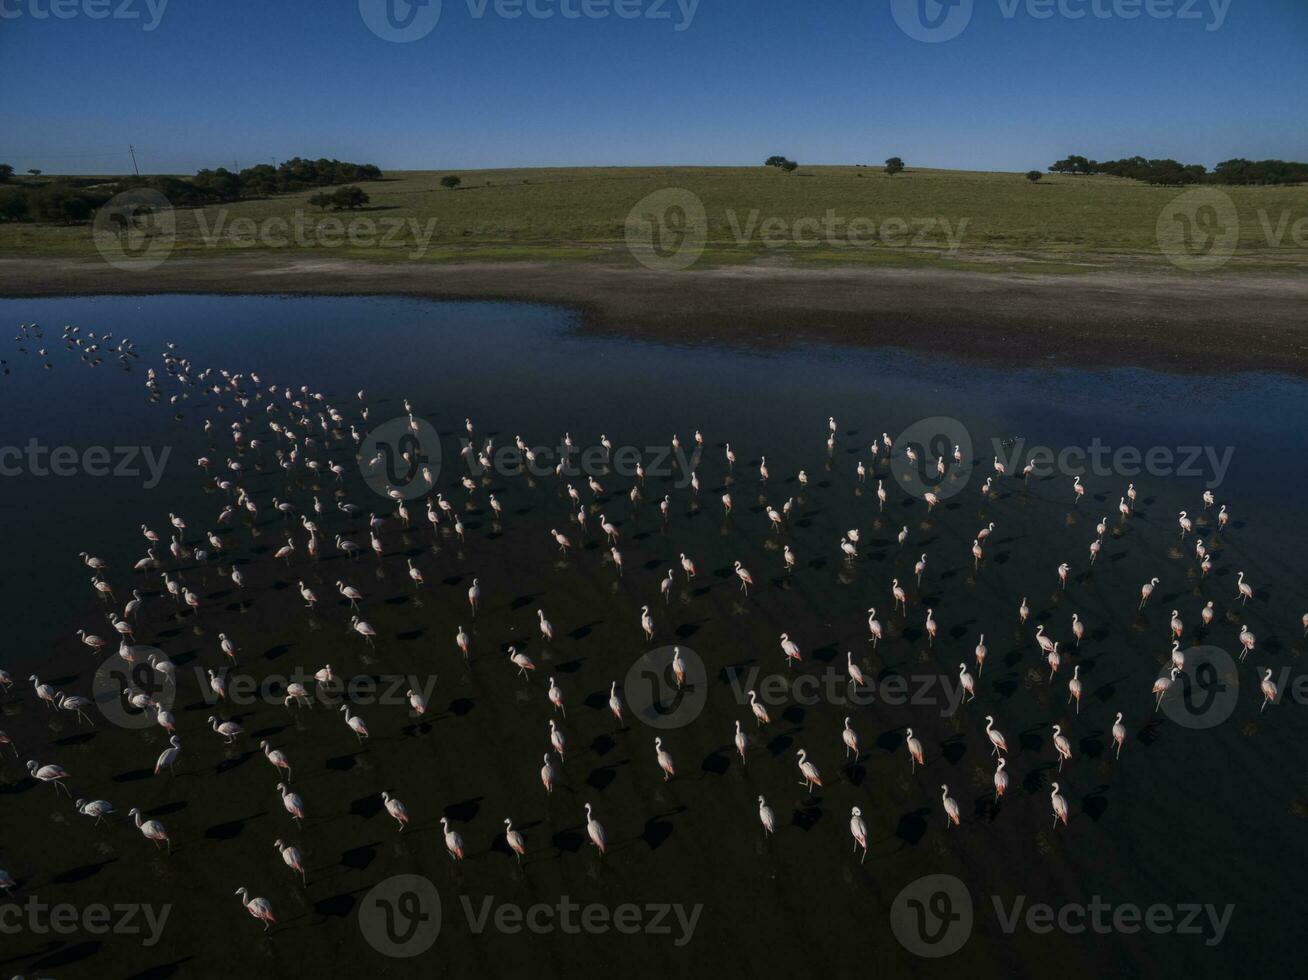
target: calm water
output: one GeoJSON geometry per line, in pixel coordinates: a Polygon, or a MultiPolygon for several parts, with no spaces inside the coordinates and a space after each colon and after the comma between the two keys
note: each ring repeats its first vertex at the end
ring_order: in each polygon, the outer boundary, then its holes
{"type": "Polygon", "coordinates": [[[525,306],[390,300],[166,296],[0,302],[6,329],[37,321],[45,337],[5,343],[0,445],[24,449],[0,481],[7,623],[0,663],[18,681],[0,705],[22,757],[66,767],[74,797],[110,799],[121,814],[99,829],[10,761],[0,771],[5,824],[35,836],[0,841],[0,864],[43,901],[171,903],[173,921],[153,947],[132,936],[21,934],[6,938],[0,966],[59,975],[286,974],[356,965],[414,976],[438,963],[452,975],[570,974],[589,969],[817,970],[855,976],[869,965],[925,976],[940,966],[899,942],[889,922],[897,894],[924,874],[950,875],[968,887],[974,913],[965,961],[986,974],[1288,967],[1294,949],[1288,859],[1303,831],[1305,706],[1289,694],[1260,714],[1259,671],[1270,666],[1284,691],[1298,674],[1308,582],[1302,571],[1305,459],[1297,449],[1308,384],[1276,375],[1177,377],[1136,370],[1005,371],[901,352],[821,348],[769,353],[585,337],[566,312],[525,306]],[[344,559],[330,542],[340,532],[367,546],[366,514],[393,515],[395,505],[364,483],[350,438],[321,438],[310,456],[343,464],[343,479],[276,467],[266,408],[272,384],[317,392],[363,435],[412,408],[441,434],[437,487],[462,515],[466,539],[432,531],[415,499],[413,528],[384,527],[385,558],[344,559]],[[63,690],[90,697],[96,664],[74,631],[112,635],[104,616],[137,589],[144,595],[137,641],[159,647],[179,666],[176,712],[185,750],[175,778],[149,773],[165,733],[51,715],[22,679],[34,670],[63,690]],[[247,733],[229,749],[204,721],[213,711],[195,671],[223,666],[219,631],[241,647],[234,674],[282,679],[332,663],[341,677],[401,674],[435,684],[421,720],[395,704],[359,704],[373,737],[362,748],[333,710],[290,712],[275,698],[220,705],[247,733]],[[634,477],[596,470],[606,493],[594,505],[583,476],[488,474],[471,497],[459,485],[464,417],[497,446],[527,444],[636,447],[650,471],[637,507],[627,498],[634,477]],[[463,905],[557,903],[563,895],[578,903],[703,906],[690,942],[673,936],[477,931],[463,905]],[[1257,649],[1234,672],[1229,719],[1202,729],[1155,711],[1150,686],[1168,657],[1170,609],[1183,617],[1187,639],[1237,651],[1241,624],[1258,634],[1257,649]],[[706,704],[692,722],[665,730],[612,722],[606,696],[645,651],[678,643],[705,664],[706,704]],[[388,960],[366,941],[358,921],[374,885],[408,872],[429,877],[443,898],[442,931],[425,957],[388,960]],[[1092,903],[1114,906],[1233,907],[1218,942],[1205,911],[1192,920],[1200,934],[1004,929],[1012,905],[1092,903]],[[930,515],[902,465],[873,464],[869,443],[908,430],[948,455],[964,435],[971,448],[930,515]],[[225,551],[202,562],[167,556],[168,514],[183,515],[190,549],[234,498],[211,481],[233,457],[259,510],[220,529],[225,551]],[[1078,504],[1069,471],[981,488],[997,452],[1017,472],[1035,448],[1104,447],[1078,504]],[[144,385],[169,341],[196,368],[245,374],[246,407],[163,377],[158,401],[144,385]],[[741,690],[787,672],[777,638],[785,630],[803,647],[803,672],[829,686],[769,699],[772,726],[757,733],[741,690]],[[568,753],[552,796],[538,782],[551,714],[544,675],[555,675],[566,695],[568,753]],[[310,814],[302,830],[283,812],[255,735],[287,751],[310,814]],[[156,575],[130,572],[145,552],[142,523],[161,534],[163,566],[201,597],[199,615],[181,614],[156,575]],[[64,324],[133,341],[140,359],[92,364],[60,339],[64,324]],[[688,453],[697,427],[706,436],[697,496],[659,462],[675,432],[688,453]],[[1032,638],[1038,622],[1067,649],[1073,611],[1088,627],[1051,682],[1032,638]],[[273,497],[308,511],[324,502],[322,559],[308,560],[303,529],[275,513],[273,497]],[[947,693],[983,632],[990,650],[973,702],[960,707],[947,693]],[[1010,792],[995,806],[985,714],[1009,739],[1010,792]],[[361,613],[379,632],[374,651],[348,633],[349,607],[334,592],[342,577],[365,592],[361,613]],[[166,824],[177,851],[165,860],[121,816],[133,805],[166,824]],[[267,938],[231,893],[241,884],[272,901],[280,924],[267,938]],[[27,446],[72,448],[73,475],[40,475],[27,446]],[[881,694],[843,704],[847,649],[881,694]],[[1186,508],[1214,555],[1207,579],[1175,520],[1186,508]],[[593,803],[612,844],[602,863],[585,842],[584,803],[593,803]],[[279,836],[302,847],[309,873],[303,888],[270,847],[279,836]],[[82,550],[108,561],[114,604],[96,599],[82,550]],[[506,815],[528,836],[529,859],[518,869],[499,834],[506,815]],[[441,814],[464,835],[470,859],[456,866],[443,853],[441,814]],[[406,802],[414,822],[401,838],[378,799],[384,788],[406,802]],[[825,785],[812,796],[796,783],[800,747],[821,767],[825,785]],[[868,820],[868,859],[850,858],[849,806],[868,820]],[[525,683],[501,652],[513,642],[542,668],[525,683]],[[754,801],[761,792],[778,813],[779,834],[764,842],[754,801]],[[622,577],[602,545],[601,513],[619,527],[622,577]],[[1050,780],[1068,797],[1071,825],[1051,830],[1050,780]],[[1200,497],[1207,485],[1233,516],[1220,535],[1200,497]],[[1050,724],[1070,735],[1074,758],[1057,773],[1050,724]],[[1120,531],[1117,501],[1132,480],[1141,491],[1135,513],[1120,531]],[[842,766],[844,716],[862,739],[859,762],[842,766]],[[903,728],[923,739],[928,767],[911,773],[903,728]],[[662,733],[678,778],[663,782],[651,742],[662,733]],[[961,803],[962,827],[945,830],[940,784],[961,803]],[[783,533],[772,534],[764,507],[795,500],[783,533]],[[1113,528],[1093,569],[1087,551],[1101,516],[1113,528]],[[482,613],[472,623],[464,597],[475,575],[485,591],[482,613]],[[837,544],[847,528],[860,529],[859,559],[846,563],[837,544]],[[576,527],[567,481],[591,510],[587,536],[576,527]],[[264,446],[237,454],[229,434],[235,421],[264,446]],[[1154,456],[1150,474],[1125,471],[1121,450],[1154,456]],[[452,640],[461,623],[473,634],[473,659],[464,665],[452,640]],[[743,767],[731,742],[736,719],[754,739],[743,767]],[[1130,730],[1119,762],[1109,732],[1117,710],[1130,730]],[[887,638],[873,651],[864,620],[875,605],[887,638]],[[908,615],[891,610],[893,577],[909,586],[908,615]],[[656,638],[646,644],[638,623],[642,604],[654,607],[656,638]],[[992,521],[984,562],[974,569],[970,543],[992,521]],[[94,446],[127,474],[94,476],[94,446]],[[1219,615],[1210,631],[1196,634],[1200,608],[1211,599],[1219,615]],[[1079,713],[1066,700],[1076,665],[1085,686],[1079,713]],[[563,529],[580,547],[561,557],[548,529],[563,529]],[[1235,598],[1241,569],[1257,591],[1243,610],[1235,598]],[[324,600],[311,613],[297,597],[301,578],[324,600]],[[742,596],[731,567],[741,560],[756,584],[742,596]],[[288,565],[272,558],[289,533],[299,549],[288,565]],[[1144,613],[1137,612],[1141,582],[1161,579],[1144,613]],[[553,642],[540,641],[537,608],[555,624],[553,642]],[[659,581],[678,568],[670,605],[660,598],[659,581]],[[687,584],[676,560],[691,555],[700,574],[687,584]],[[941,628],[933,645],[922,627],[928,606],[941,628]],[[406,559],[424,572],[422,591],[408,582],[406,559]],[[1016,606],[1026,597],[1033,620],[1019,629],[1016,606]],[[497,523],[485,508],[492,491],[505,509],[497,523]],[[919,589],[912,565],[925,552],[929,566],[919,589]],[[235,564],[248,579],[239,595],[227,575],[235,564]],[[793,548],[798,567],[785,574],[781,547],[793,548]],[[1060,591],[1055,569],[1066,560],[1072,580],[1060,591]],[[828,454],[828,415],[840,429],[828,454]]]}

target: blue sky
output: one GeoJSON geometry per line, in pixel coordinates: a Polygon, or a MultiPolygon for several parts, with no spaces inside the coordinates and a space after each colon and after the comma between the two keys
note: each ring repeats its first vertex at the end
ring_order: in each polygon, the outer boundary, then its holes
{"type": "Polygon", "coordinates": [[[365,13],[386,32],[386,3],[399,23],[414,13],[412,32],[429,25],[435,7],[412,9],[403,0],[0,0],[0,161],[50,172],[117,173],[130,169],[125,147],[134,143],[144,172],[190,173],[201,167],[303,156],[332,156],[398,170],[551,165],[754,164],[777,152],[807,163],[877,162],[897,154],[912,165],[1005,170],[1040,168],[1072,151],[1103,159],[1139,153],[1210,165],[1232,155],[1308,160],[1308,0],[953,0],[953,8],[919,0],[497,0],[441,0],[439,19],[425,36],[402,44],[384,39],[368,27],[365,13]],[[911,36],[938,21],[957,36],[932,42],[911,36]]]}

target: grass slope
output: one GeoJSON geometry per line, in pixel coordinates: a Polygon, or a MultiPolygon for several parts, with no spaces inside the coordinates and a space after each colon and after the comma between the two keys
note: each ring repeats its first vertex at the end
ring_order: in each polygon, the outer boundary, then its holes
{"type": "MultiPolygon", "coordinates": [[[[439,186],[446,171],[393,173],[384,181],[365,183],[372,205],[361,212],[323,213],[307,204],[311,191],[211,208],[178,210],[175,254],[192,256],[264,250],[276,254],[428,261],[553,259],[633,263],[624,241],[628,214],[646,195],[673,187],[689,191],[703,203],[707,226],[705,249],[695,267],[767,260],[814,264],[881,264],[1062,272],[1108,267],[1175,271],[1160,252],[1155,230],[1161,212],[1182,191],[1115,178],[1048,175],[1034,185],[1018,174],[913,169],[890,177],[876,168],[804,167],[789,175],[769,168],[547,168],[458,172],[464,184],[454,191],[439,186]],[[350,241],[339,226],[351,223],[367,237],[350,241]]],[[[1234,187],[1221,189],[1235,204],[1241,225],[1237,251],[1223,271],[1303,271],[1308,265],[1303,240],[1308,229],[1308,187],[1234,187]]],[[[90,228],[0,223],[0,254],[11,256],[96,256],[90,228]]]]}

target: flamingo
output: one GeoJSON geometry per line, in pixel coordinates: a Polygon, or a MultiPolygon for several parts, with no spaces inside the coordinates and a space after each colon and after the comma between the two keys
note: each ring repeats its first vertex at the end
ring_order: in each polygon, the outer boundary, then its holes
{"type": "Polygon", "coordinates": [[[617,683],[615,680],[611,685],[610,693],[608,703],[609,708],[619,725],[623,724],[622,712],[623,706],[617,692],[617,683]]]}
{"type": "Polygon", "coordinates": [[[1004,795],[1008,787],[1009,781],[1009,775],[1004,771],[1006,767],[1006,759],[1001,756],[998,761],[995,773],[993,778],[995,790],[995,802],[997,803],[1004,795]]]}
{"type": "Polygon", "coordinates": [[[1238,574],[1238,593],[1237,598],[1241,599],[1242,605],[1253,596],[1253,587],[1244,581],[1245,572],[1241,571],[1238,574]]]}
{"type": "Polygon", "coordinates": [[[551,793],[554,786],[556,776],[555,771],[550,761],[550,756],[548,752],[543,755],[544,763],[540,771],[541,780],[548,794],[551,793]]]}
{"type": "Polygon", "coordinates": [[[39,781],[51,784],[55,787],[57,793],[61,789],[71,797],[71,793],[62,782],[69,774],[60,766],[56,764],[41,766],[34,760],[29,760],[26,767],[33,777],[39,781]]]}
{"type": "Polygon", "coordinates": [[[858,735],[852,727],[851,722],[851,718],[847,717],[844,720],[844,728],[842,734],[842,739],[847,749],[846,759],[852,751],[854,759],[854,763],[857,764],[860,752],[858,735]]]}
{"type": "Polygon", "coordinates": [[[351,628],[359,635],[363,637],[370,647],[374,645],[374,638],[377,634],[375,628],[370,624],[362,620],[356,615],[351,618],[351,628]]]}
{"type": "Polygon", "coordinates": [[[291,780],[291,768],[288,757],[280,750],[272,748],[266,739],[259,743],[267,759],[276,768],[285,771],[287,780],[291,780]]]}
{"type": "Polygon", "coordinates": [[[975,648],[975,656],[978,669],[978,676],[983,670],[985,660],[988,653],[988,649],[984,642],[984,634],[980,634],[978,643],[975,648]]]}
{"type": "Polygon", "coordinates": [[[1069,703],[1075,699],[1076,705],[1076,712],[1079,716],[1079,707],[1082,694],[1082,683],[1079,678],[1079,670],[1080,664],[1074,666],[1074,672],[1069,682],[1069,703]]]}
{"type": "Polygon", "coordinates": [[[965,663],[959,663],[959,676],[961,687],[968,696],[967,701],[976,699],[975,688],[975,682],[973,677],[967,670],[965,663]]]}
{"type": "Polygon", "coordinates": [[[1156,707],[1157,711],[1161,705],[1161,701],[1174,682],[1180,672],[1176,667],[1172,667],[1170,671],[1170,676],[1161,676],[1156,679],[1152,687],[1152,693],[1157,696],[1156,707]]]}
{"type": "Polygon", "coordinates": [[[1066,800],[1059,792],[1060,788],[1059,783],[1055,782],[1051,784],[1051,802],[1054,818],[1054,827],[1056,827],[1060,819],[1066,827],[1068,821],[1068,808],[1066,800]]]}
{"type": "Polygon", "coordinates": [[[998,730],[994,728],[994,720],[993,716],[986,715],[985,719],[987,723],[986,728],[986,733],[993,747],[994,754],[998,755],[1002,753],[1006,753],[1008,749],[1005,738],[998,730]]]}
{"type": "Polygon", "coordinates": [[[922,742],[914,736],[912,728],[906,728],[906,746],[909,752],[911,759],[911,772],[915,772],[916,765],[924,765],[922,742]]]}
{"type": "Polygon", "coordinates": [[[104,817],[114,814],[115,810],[112,804],[104,800],[98,800],[86,801],[82,799],[78,799],[75,804],[77,811],[86,816],[94,818],[97,826],[101,823],[104,817]]]}
{"type": "Polygon", "coordinates": [[[348,704],[341,706],[341,711],[344,715],[345,722],[348,726],[356,735],[360,743],[365,739],[369,737],[367,726],[361,717],[357,715],[351,715],[348,704]]]}
{"type": "Polygon", "coordinates": [[[759,727],[770,723],[770,718],[765,706],[758,701],[756,691],[752,689],[747,692],[750,702],[750,706],[759,727]]]}
{"type": "Polygon", "coordinates": [[[249,898],[248,888],[241,887],[236,890],[235,895],[239,896],[248,913],[257,920],[263,921],[265,930],[269,930],[276,920],[273,914],[271,903],[265,898],[261,897],[249,898]]]}
{"type": "Polygon", "coordinates": [[[562,717],[566,718],[566,711],[564,707],[562,690],[557,685],[552,675],[549,680],[548,698],[554,708],[562,713],[562,717]]]}
{"type": "Polygon", "coordinates": [[[804,778],[800,785],[804,786],[811,792],[813,787],[822,787],[820,774],[816,766],[808,760],[806,750],[801,749],[797,751],[799,771],[804,778]]]}
{"type": "Polygon", "coordinates": [[[765,837],[775,832],[775,814],[771,807],[767,804],[764,797],[758,795],[759,813],[759,818],[765,830],[765,837]]]}
{"type": "Polygon", "coordinates": [[[305,819],[305,811],[302,798],[297,794],[289,790],[284,783],[278,782],[277,788],[281,796],[284,808],[299,825],[305,819]]]}
{"type": "Polygon", "coordinates": [[[403,832],[409,821],[408,812],[402,802],[383,791],[381,795],[385,808],[390,815],[396,820],[399,826],[399,832],[403,832]]]}
{"type": "Polygon", "coordinates": [[[863,856],[860,860],[860,864],[864,862],[867,856],[867,829],[859,807],[855,806],[851,808],[850,830],[855,842],[855,854],[859,847],[863,847],[863,856]]]}
{"type": "Polygon", "coordinates": [[[1125,741],[1127,732],[1123,720],[1123,714],[1117,711],[1112,729],[1112,735],[1113,739],[1116,744],[1116,758],[1120,760],[1120,753],[1125,741]]]}
{"type": "Polygon", "coordinates": [[[506,843],[516,856],[518,863],[521,864],[522,859],[526,852],[525,838],[520,832],[514,829],[510,818],[504,819],[506,843]]]}
{"type": "Polygon", "coordinates": [[[780,634],[780,642],[781,648],[786,659],[788,669],[791,667],[792,663],[803,662],[798,645],[792,641],[787,633],[780,634]]]}
{"type": "Polygon", "coordinates": [[[307,876],[303,864],[303,858],[301,853],[296,847],[284,844],[283,840],[279,839],[274,842],[274,846],[278,851],[286,865],[293,870],[299,872],[302,877],[302,884],[307,884],[307,876]]]}
{"type": "Polygon", "coordinates": [[[71,696],[60,694],[57,699],[56,706],[61,709],[75,713],[79,719],[85,721],[89,724],[94,725],[92,720],[83,710],[91,705],[91,700],[80,696],[71,696]]]}
{"type": "Polygon", "coordinates": [[[869,607],[867,611],[869,615],[867,623],[871,641],[874,645],[874,650],[883,636],[882,625],[876,617],[876,611],[875,607],[869,607]]]}
{"type": "Polygon", "coordinates": [[[747,737],[743,731],[739,720],[735,720],[735,728],[734,743],[744,765],[746,761],[747,737]]]}
{"type": "Polygon", "coordinates": [[[518,652],[515,647],[510,646],[506,652],[510,661],[517,667],[520,675],[524,677],[528,676],[526,671],[536,669],[534,664],[526,654],[518,652]]]}
{"type": "Polygon", "coordinates": [[[600,855],[604,855],[606,848],[606,840],[604,828],[598,820],[594,818],[591,803],[586,803],[584,808],[586,813],[587,834],[591,842],[597,849],[600,855]]]}
{"type": "Polygon", "coordinates": [[[171,841],[162,823],[156,820],[144,820],[139,809],[133,807],[129,812],[129,816],[135,819],[135,825],[146,839],[153,841],[157,848],[161,840],[167,847],[167,853],[171,853],[171,841]]]}
{"type": "Polygon", "coordinates": [[[549,721],[550,733],[550,742],[554,749],[559,755],[561,760],[565,760],[565,738],[563,732],[557,728],[556,724],[552,719],[549,721]]]}
{"type": "Polygon", "coordinates": [[[153,772],[157,776],[166,766],[171,772],[175,772],[175,763],[180,754],[181,748],[181,738],[175,735],[169,739],[170,746],[159,755],[153,772]]]}
{"type": "Polygon", "coordinates": [[[946,816],[946,827],[957,826],[960,824],[960,810],[959,805],[955,799],[949,796],[947,785],[941,784],[942,796],[942,803],[946,816]]]}
{"type": "Polygon", "coordinates": [[[1052,726],[1053,730],[1053,743],[1059,758],[1058,768],[1060,772],[1063,762],[1071,759],[1071,750],[1070,741],[1062,734],[1061,727],[1056,724],[1052,726]]]}
{"type": "Polygon", "coordinates": [[[662,746],[662,739],[657,737],[654,741],[656,757],[658,764],[664,773],[664,780],[667,781],[675,775],[675,771],[672,757],[662,746]]]}
{"type": "Polygon", "coordinates": [[[1278,696],[1278,689],[1271,679],[1273,672],[1270,668],[1266,669],[1260,686],[1264,701],[1260,707],[1260,713],[1264,710],[1268,703],[1274,702],[1278,696]]]}
{"type": "Polygon", "coordinates": [[[852,657],[852,652],[847,652],[847,672],[850,683],[856,686],[866,686],[867,682],[859,666],[854,663],[852,657]]]}
{"type": "Polygon", "coordinates": [[[215,732],[223,736],[226,740],[227,744],[233,744],[236,738],[243,733],[243,729],[237,722],[221,722],[216,716],[210,715],[208,721],[215,732]]]}

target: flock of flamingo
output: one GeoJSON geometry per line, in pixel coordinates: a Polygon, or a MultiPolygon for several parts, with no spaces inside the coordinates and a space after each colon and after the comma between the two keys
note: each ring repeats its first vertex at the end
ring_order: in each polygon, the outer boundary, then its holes
{"type": "MultiPolygon", "coordinates": [[[[90,653],[143,669],[137,637],[145,613],[179,619],[213,616],[185,569],[216,566],[239,596],[250,586],[235,556],[294,571],[288,601],[312,611],[323,604],[348,604],[348,627],[369,657],[376,654],[380,632],[364,618],[366,592],[346,579],[357,561],[398,562],[384,540],[390,529],[428,526],[427,534],[465,538],[467,513],[488,514],[496,526],[510,520],[492,487],[494,439],[464,420],[468,447],[448,488],[409,445],[400,455],[422,492],[386,484],[383,514],[372,513],[361,532],[354,523],[371,509],[346,498],[346,479],[377,474],[385,461],[360,449],[371,424],[364,392],[334,401],[307,386],[266,383],[257,373],[196,366],[171,343],[145,379],[151,400],[171,406],[202,398],[212,416],[202,423],[211,452],[196,462],[203,481],[223,499],[219,512],[205,517],[167,512],[157,524],[141,524],[146,554],[131,568],[116,568],[88,551],[76,557],[88,568],[92,598],[105,607],[75,632],[90,653]],[[285,543],[269,556],[244,547],[260,514],[280,521],[285,543]],[[282,480],[281,493],[261,501],[245,487],[253,472],[282,480]],[[318,562],[332,552],[343,572],[320,576],[318,562]],[[224,425],[212,417],[220,411],[236,420],[224,425]]],[[[1150,599],[1164,580],[1179,574],[1158,555],[1158,574],[1139,584],[1139,617],[1157,638],[1166,669],[1138,682],[1137,696],[1106,710],[1117,761],[1128,744],[1129,727],[1159,716],[1167,699],[1181,696],[1189,636],[1237,648],[1242,665],[1259,645],[1241,615],[1257,592],[1240,569],[1233,590],[1193,610],[1155,608],[1150,599]]],[[[695,507],[719,508],[728,534],[768,536],[782,544],[767,577],[806,574],[798,558],[805,547],[828,548],[839,569],[857,564],[868,533],[852,526],[838,541],[804,541],[792,522],[793,497],[777,506],[767,498],[776,485],[765,458],[746,463],[727,442],[716,459],[698,430],[694,445],[716,477],[690,473],[685,492],[695,507]],[[756,491],[766,525],[733,524],[733,492],[756,491]],[[722,486],[701,496],[700,487],[715,477],[722,486]]],[[[866,640],[870,648],[919,624],[929,652],[947,646],[933,607],[921,605],[922,581],[941,563],[958,563],[982,575],[1001,513],[972,534],[971,553],[947,555],[910,550],[908,525],[898,532],[904,570],[867,592],[866,640]]],[[[867,498],[859,519],[880,521],[892,494],[919,517],[944,503],[938,489],[964,463],[958,451],[930,459],[924,446],[904,445],[884,433],[859,454],[851,475],[867,498]],[[899,454],[922,476],[919,486],[902,485],[889,464],[899,454]]],[[[1028,598],[1017,596],[1001,615],[1026,637],[1071,717],[1049,729],[1057,775],[1067,782],[1078,760],[1068,731],[1102,709],[1087,701],[1079,662],[1087,621],[1074,612],[1056,639],[1052,622],[1033,623],[1028,598]]],[[[592,475],[579,487],[560,468],[556,492],[569,517],[547,531],[565,560],[583,560],[579,546],[594,536],[617,577],[627,566],[621,523],[612,519],[626,499],[637,509],[648,491],[641,471],[626,486],[592,475]]],[[[546,794],[556,788],[568,751],[567,694],[554,677],[537,689],[530,684],[537,665],[524,642],[500,645],[507,679],[525,684],[550,717],[539,779],[546,794]]],[[[155,775],[172,772],[185,753],[201,753],[202,732],[184,730],[158,691],[183,680],[166,655],[154,650],[145,662],[158,682],[149,691],[126,686],[122,703],[158,723],[169,740],[152,767],[155,775]]],[[[996,803],[1009,791],[1014,750],[1000,718],[969,706],[983,696],[988,647],[982,632],[956,673],[970,727],[989,742],[996,803]]],[[[1193,511],[1179,511],[1174,537],[1201,581],[1208,581],[1232,512],[1207,490],[1193,511]]],[[[20,746],[0,731],[0,739],[35,779],[97,825],[115,818],[120,808],[108,800],[73,798],[78,774],[66,770],[45,746],[20,746]]],[[[631,627],[634,650],[665,632],[660,615],[679,579],[689,583],[698,575],[694,556],[683,551],[657,578],[631,627]]],[[[241,654],[236,638],[219,632],[205,696],[218,706],[203,725],[226,746],[248,738],[240,722],[223,718],[226,670],[241,654]]],[[[140,357],[131,341],[66,327],[59,341],[89,366],[115,359],[128,369],[140,357]]],[[[745,765],[756,733],[775,723],[753,690],[734,719],[701,718],[693,724],[721,724],[745,765]]],[[[265,738],[259,748],[277,774],[276,793],[295,827],[301,828],[308,808],[292,782],[294,744],[274,745],[265,738]]],[[[1138,493],[1133,483],[1121,490],[1117,519],[1100,518],[1085,543],[1084,567],[1093,566],[1109,538],[1129,542],[1138,493]]],[[[57,689],[34,673],[28,679],[32,703],[94,725],[92,696],[57,689]]],[[[668,781],[677,779],[676,732],[650,733],[648,762],[668,781]]],[[[829,781],[816,760],[828,747],[811,743],[794,753],[797,781],[810,793],[829,781]]],[[[170,854],[174,843],[164,823],[132,806],[125,811],[145,841],[170,854]]],[[[1010,474],[996,457],[984,482],[964,491],[990,501],[1004,483],[1027,483],[1031,471],[1010,474]]],[[[276,921],[272,902],[232,880],[234,894],[267,931],[276,921]]],[[[831,748],[857,761],[864,748],[852,713],[830,737],[831,748]]],[[[783,631],[778,638],[779,668],[802,672],[807,659],[798,638],[783,631]]],[[[861,806],[849,810],[848,831],[860,864],[868,857],[868,826],[861,806]]],[[[609,843],[594,802],[583,803],[585,835],[602,858],[609,843]]],[[[1047,588],[1074,593],[1073,558],[1050,558],[1047,588]]],[[[305,856],[286,835],[271,842],[279,860],[306,882],[305,856]]],[[[477,577],[467,592],[467,621],[475,625],[496,585],[477,577]]],[[[910,773],[929,764],[927,749],[910,726],[902,740],[910,773]]],[[[468,659],[478,652],[465,624],[449,622],[450,653],[468,659]]],[[[533,847],[508,816],[498,833],[520,863],[533,847]]],[[[1047,803],[1055,830],[1073,816],[1059,782],[1051,782],[1047,803]]],[[[960,828],[964,812],[943,782],[937,799],[946,829],[960,828]]],[[[452,861],[469,857],[462,832],[441,816],[444,847],[452,861]]],[[[401,834],[412,820],[407,806],[388,788],[379,798],[401,834]]],[[[850,649],[843,660],[850,688],[868,687],[863,654],[850,649]]],[[[730,566],[743,600],[760,595],[758,581],[741,559],[730,566]]],[[[1260,667],[1258,712],[1280,700],[1271,667],[1260,667]]],[[[621,726],[631,713],[616,679],[607,690],[607,709],[621,726]]],[[[361,744],[370,737],[366,720],[346,703],[340,721],[361,744]]],[[[757,818],[768,837],[782,828],[774,807],[758,794],[757,818]]],[[[287,707],[310,703],[314,691],[294,682],[285,689],[287,707]]],[[[402,573],[421,591],[430,572],[406,556],[402,573]]],[[[403,708],[375,708],[425,713],[424,693],[410,688],[403,708]]],[[[1067,487],[1068,507],[1083,507],[1086,489],[1078,477],[1067,487]]],[[[541,644],[554,643],[554,628],[543,609],[536,611],[541,644]]],[[[670,685],[686,683],[680,649],[670,662],[670,685]]],[[[829,461],[840,431],[831,417],[824,438],[829,461]]],[[[659,521],[672,521],[671,492],[658,499],[659,521]]],[[[331,665],[315,666],[314,683],[327,685],[335,677],[331,665]]],[[[406,398],[407,429],[417,437],[419,416],[406,398]]],[[[19,344],[41,340],[39,327],[23,326],[19,344]]],[[[0,890],[18,887],[10,873],[0,870],[0,890]]],[[[17,681],[0,669],[0,684],[7,693],[17,681]]],[[[811,482],[802,469],[794,478],[802,494],[811,482]]]]}

